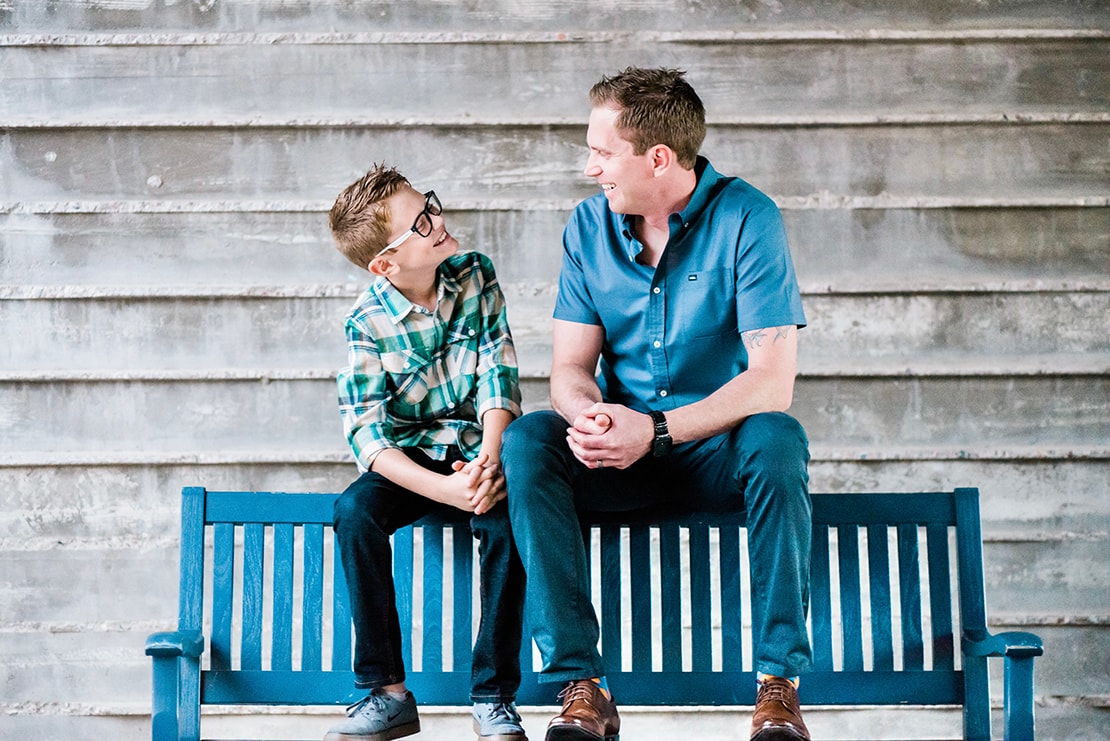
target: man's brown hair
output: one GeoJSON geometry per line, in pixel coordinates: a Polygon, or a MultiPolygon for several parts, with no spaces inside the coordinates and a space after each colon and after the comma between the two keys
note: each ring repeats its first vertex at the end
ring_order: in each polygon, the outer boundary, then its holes
{"type": "Polygon", "coordinates": [[[629,67],[613,77],[604,77],[590,89],[589,98],[594,108],[606,106],[619,110],[616,126],[624,138],[632,144],[634,154],[641,155],[651,147],[661,143],[675,151],[680,166],[692,170],[706,133],[704,105],[694,89],[684,78],[685,71],[665,68],[649,69],[629,67]]]}
{"type": "Polygon", "coordinates": [[[384,164],[374,164],[364,176],[345,188],[338,197],[329,213],[329,225],[338,250],[354,264],[365,269],[387,244],[390,231],[390,212],[385,200],[410,183],[396,168],[384,164]]]}

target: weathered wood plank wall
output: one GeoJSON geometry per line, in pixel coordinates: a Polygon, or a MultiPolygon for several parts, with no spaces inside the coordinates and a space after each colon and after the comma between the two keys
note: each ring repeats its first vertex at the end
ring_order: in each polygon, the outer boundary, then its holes
{"type": "MultiPolygon", "coordinates": [[[[572,205],[594,189],[583,175],[586,89],[601,75],[631,64],[681,66],[705,99],[711,125],[704,151],[723,172],[738,174],[772,195],[784,211],[809,314],[795,408],[814,440],[813,482],[818,490],[892,490],[977,485],[983,488],[989,609],[1000,627],[1020,626],[1042,634],[1048,647],[1037,678],[1042,738],[1105,738],[1110,730],[1110,244],[1110,4],[1093,0],[1042,2],[564,0],[466,3],[297,0],[46,0],[0,0],[0,660],[0,711],[11,738],[147,738],[149,667],[140,647],[147,632],[171,626],[175,612],[177,500],[180,486],[335,491],[354,474],[341,437],[331,378],[344,357],[339,320],[364,280],[332,248],[323,219],[337,192],[376,160],[389,160],[442,196],[459,242],[494,256],[508,295],[530,409],[546,405],[549,332],[562,225],[572,205]]],[[[936,735],[959,727],[951,715],[816,712],[811,725],[822,737],[936,735]]],[[[706,714],[676,720],[631,714],[627,731],[643,738],[742,738],[743,714],[706,714]]],[[[267,714],[268,733],[318,735],[328,724],[320,715],[267,714]]],[[[468,733],[466,720],[443,717],[443,739],[468,733]]],[[[213,717],[215,728],[235,730],[257,718],[213,717]]]]}

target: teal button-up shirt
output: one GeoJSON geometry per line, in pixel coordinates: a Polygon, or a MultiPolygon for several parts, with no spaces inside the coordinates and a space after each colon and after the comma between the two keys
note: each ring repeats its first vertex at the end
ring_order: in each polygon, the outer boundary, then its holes
{"type": "Polygon", "coordinates": [[[747,368],[747,353],[740,334],[749,330],[789,325],[805,326],[806,321],[780,212],[771,199],[741,179],[722,176],[701,156],[696,165],[697,185],[685,210],[670,216],[670,239],[656,268],[635,261],[643,246],[632,234],[632,217],[611,212],[602,192],[579,204],[568,221],[563,238],[564,255],[554,316],[559,320],[602,326],[605,331],[599,381],[604,399],[641,411],[675,408],[703,399],[747,368]]]}

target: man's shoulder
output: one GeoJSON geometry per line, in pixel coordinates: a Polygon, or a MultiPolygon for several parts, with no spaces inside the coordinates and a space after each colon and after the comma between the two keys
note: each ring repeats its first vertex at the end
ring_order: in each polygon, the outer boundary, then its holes
{"type": "Polygon", "coordinates": [[[579,202],[572,211],[571,219],[583,219],[594,221],[611,218],[613,215],[609,207],[607,199],[604,194],[599,192],[579,202]]]}
{"type": "Polygon", "coordinates": [[[755,186],[739,177],[733,176],[722,176],[715,185],[716,192],[714,200],[733,208],[739,208],[747,211],[768,209],[777,212],[779,208],[772,198],[755,186]]]}

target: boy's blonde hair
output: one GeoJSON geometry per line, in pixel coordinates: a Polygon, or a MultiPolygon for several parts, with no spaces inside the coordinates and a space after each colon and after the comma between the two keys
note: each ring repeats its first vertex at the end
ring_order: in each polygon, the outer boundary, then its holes
{"type": "Polygon", "coordinates": [[[389,241],[391,218],[389,208],[384,201],[403,188],[410,185],[409,181],[393,167],[375,163],[365,175],[344,189],[337,198],[329,213],[329,225],[338,250],[354,264],[365,269],[374,258],[382,251],[389,241]]]}

